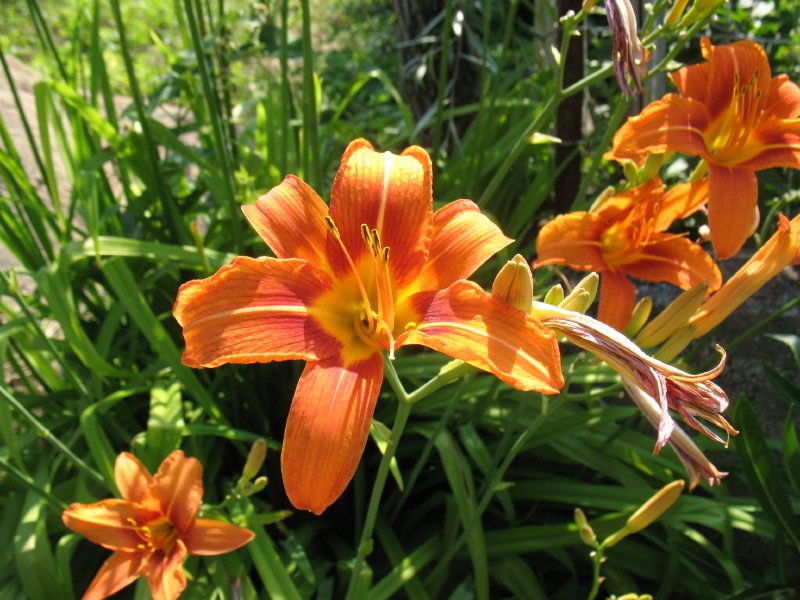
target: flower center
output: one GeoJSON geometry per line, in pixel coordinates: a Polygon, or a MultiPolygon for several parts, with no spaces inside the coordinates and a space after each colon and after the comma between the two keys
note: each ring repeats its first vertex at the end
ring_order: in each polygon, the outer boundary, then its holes
{"type": "Polygon", "coordinates": [[[173,524],[164,516],[160,516],[155,519],[150,521],[146,524],[140,526],[134,519],[130,518],[128,520],[145,543],[139,547],[143,549],[160,550],[166,553],[170,552],[177,541],[178,535],[177,531],[173,524]]]}
{"type": "Polygon", "coordinates": [[[734,83],[730,103],[710,128],[706,141],[709,151],[717,161],[739,161],[744,159],[740,154],[746,147],[751,131],[762,117],[763,112],[762,91],[758,84],[759,70],[755,70],[753,74],[746,83],[740,83],[739,73],[734,73],[734,83]]]}
{"type": "Polygon", "coordinates": [[[605,262],[610,265],[622,264],[634,253],[639,249],[648,244],[655,229],[655,224],[660,208],[659,202],[641,202],[636,204],[622,221],[611,226],[601,235],[601,251],[605,262]]]}
{"type": "Polygon", "coordinates": [[[383,348],[383,342],[389,340],[389,358],[394,359],[395,342],[393,332],[395,317],[395,308],[388,268],[389,247],[382,246],[379,233],[376,229],[371,229],[365,224],[361,224],[361,236],[369,251],[369,255],[374,275],[375,287],[374,294],[375,302],[372,302],[359,272],[343,242],[337,227],[330,216],[326,216],[326,224],[341,248],[354,274],[362,301],[361,308],[353,313],[353,326],[358,337],[364,342],[372,347],[383,348]]]}

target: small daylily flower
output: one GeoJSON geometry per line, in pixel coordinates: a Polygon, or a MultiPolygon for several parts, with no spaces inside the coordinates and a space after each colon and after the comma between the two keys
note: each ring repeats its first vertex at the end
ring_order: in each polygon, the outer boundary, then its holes
{"type": "Polygon", "coordinates": [[[620,330],[625,328],[635,305],[636,291],[628,276],[652,281],[665,281],[687,289],[702,281],[707,281],[711,292],[719,287],[722,279],[716,263],[699,245],[680,235],[666,232],[672,222],[692,214],[704,203],[707,189],[706,180],[696,183],[679,185],[665,194],[662,182],[656,178],[647,183],[607,199],[591,212],[575,212],[558,216],[543,227],[537,238],[537,257],[533,267],[554,264],[564,264],[574,269],[601,272],[602,277],[598,315],[600,320],[620,330]]]}
{"type": "Polygon", "coordinates": [[[767,282],[789,265],[800,263],[800,214],[791,220],[779,214],[778,231],[690,318],[689,323],[696,326],[693,337],[697,338],[708,332],[720,323],[767,282]]]}
{"type": "Polygon", "coordinates": [[[426,151],[418,147],[407,148],[402,155],[376,152],[366,140],[356,140],[347,147],[331,193],[330,209],[303,181],[291,176],[251,206],[243,206],[246,217],[278,258],[237,258],[208,279],[187,282],[179,291],[173,313],[185,332],[186,347],[182,360],[190,367],[215,367],[225,363],[247,363],[297,359],[307,361],[288,414],[281,459],[285,489],[293,506],[320,514],[343,492],[353,475],[363,451],[383,376],[383,349],[392,358],[396,349],[406,344],[421,344],[488,371],[518,389],[555,393],[563,386],[556,336],[535,320],[464,279],[509,241],[469,200],[457,200],[432,213],[432,166],[426,151]]]}
{"type": "Polygon", "coordinates": [[[707,38],[702,38],[700,47],[707,62],[684,68],[670,75],[680,93],[670,94],[644,108],[640,115],[630,118],[615,135],[612,150],[604,156],[609,159],[642,161],[644,155],[674,151],[701,157],[709,167],[708,216],[713,246],[718,258],[723,259],[733,256],[753,232],[758,223],[758,186],[755,171],[773,167],[800,167],[800,88],[783,75],[772,78],[769,62],[763,48],[755,42],[743,41],[715,47],[707,38]]]}
{"type": "Polygon", "coordinates": [[[612,56],[616,78],[622,92],[631,98],[638,91],[643,91],[641,83],[648,71],[645,64],[651,57],[649,52],[643,45],[638,36],[638,29],[635,12],[629,0],[606,0],[606,6],[608,22],[612,31],[613,43],[612,56]],[[634,84],[634,90],[630,86],[626,78],[626,74],[630,76],[634,84]]]}
{"type": "MultiPolygon", "coordinates": [[[[709,485],[719,484],[728,473],[721,472],[708,459],[687,434],[668,416],[671,423],[665,428],[671,432],[667,442],[677,454],[688,474],[690,490],[696,487],[701,478],[706,480],[709,485]]],[[[622,381],[630,397],[642,412],[653,427],[659,430],[663,417],[663,413],[658,403],[635,383],[623,377],[622,381]]],[[[657,446],[655,453],[659,451],[657,446]]]]}
{"type": "Polygon", "coordinates": [[[187,554],[214,555],[230,552],[248,543],[255,536],[250,530],[220,521],[195,518],[203,496],[202,465],[197,459],[185,457],[182,451],[176,449],[163,462],[153,477],[137,458],[128,453],[119,454],[115,464],[115,477],[122,499],[108,499],[89,505],[74,503],[67,507],[62,516],[65,526],[114,552],[98,571],[82,600],[99,600],[113,594],[143,575],[148,581],[154,600],[175,600],[186,587],[186,576],[181,566],[187,554]]]}
{"type": "Polygon", "coordinates": [[[724,430],[730,436],[738,433],[721,415],[728,407],[729,401],[725,392],[710,380],[719,375],[724,367],[725,354],[718,366],[708,372],[692,375],[649,356],[621,333],[603,323],[585,315],[535,301],[533,305],[532,315],[546,326],[563,335],[574,344],[592,353],[657,401],[660,411],[657,442],[655,448],[656,453],[666,444],[673,432],[674,423],[667,409],[676,410],[688,425],[718,442],[725,443],[719,436],[700,422],[697,417],[702,418],[724,430]]]}

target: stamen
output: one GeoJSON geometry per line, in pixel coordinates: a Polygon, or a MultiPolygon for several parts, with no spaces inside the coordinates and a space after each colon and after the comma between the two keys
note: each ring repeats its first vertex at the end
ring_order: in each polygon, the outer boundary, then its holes
{"type": "MultiPolygon", "coordinates": [[[[371,319],[372,312],[369,298],[358,271],[342,240],[339,232],[331,216],[325,216],[325,222],[332,234],[339,244],[346,259],[350,265],[363,300],[367,318],[371,319]]],[[[365,226],[362,224],[362,237],[365,226]]],[[[370,328],[372,328],[372,322],[370,319],[370,328]]]]}

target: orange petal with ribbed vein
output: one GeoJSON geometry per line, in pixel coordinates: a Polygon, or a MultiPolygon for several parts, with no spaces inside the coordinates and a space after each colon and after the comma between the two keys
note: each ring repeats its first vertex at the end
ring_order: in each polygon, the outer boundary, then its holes
{"type": "Polygon", "coordinates": [[[418,280],[413,287],[417,290],[443,289],[457,280],[467,278],[480,266],[498,251],[513,241],[506,237],[499,228],[481,213],[477,205],[469,200],[458,200],[446,205],[433,214],[433,230],[429,258],[418,280]]]}
{"type": "Polygon", "coordinates": [[[610,224],[599,215],[586,212],[574,212],[559,216],[545,225],[540,232],[537,239],[537,258],[534,263],[534,267],[552,264],[564,264],[576,269],[601,271],[606,269],[601,252],[601,236],[610,224]]]}
{"type": "Polygon", "coordinates": [[[130,502],[140,502],[147,492],[152,480],[151,475],[140,461],[130,453],[123,452],[116,458],[114,472],[117,486],[123,499],[130,502]]]}
{"type": "Polygon", "coordinates": [[[188,530],[202,500],[203,492],[202,476],[203,472],[202,464],[195,458],[186,458],[182,450],[176,450],[166,457],[153,478],[153,485],[151,489],[151,495],[159,504],[163,513],[181,534],[188,530]]]}
{"type": "Polygon", "coordinates": [[[765,103],[765,108],[762,119],[796,119],[800,114],[800,86],[792,82],[787,75],[781,74],[771,80],[769,90],[765,103]]]}
{"type": "Polygon", "coordinates": [[[255,204],[242,206],[242,210],[250,223],[278,258],[298,258],[306,260],[321,268],[327,268],[327,251],[326,247],[328,231],[325,221],[328,211],[328,207],[312,188],[297,177],[289,174],[283,182],[258,199],[255,204]]]}
{"type": "Polygon", "coordinates": [[[287,494],[294,507],[320,514],[340,496],[352,478],[364,450],[383,376],[383,357],[377,350],[373,355],[364,360],[345,365],[338,356],[319,362],[308,362],[300,378],[287,420],[281,457],[282,476],[287,494]]]}
{"type": "Polygon", "coordinates": [[[183,561],[187,553],[185,546],[179,538],[168,555],[160,551],[154,552],[149,558],[142,570],[142,574],[147,578],[153,600],[177,600],[186,587],[186,575],[183,569],[183,561]]]}
{"type": "Polygon", "coordinates": [[[142,543],[142,539],[136,531],[134,523],[140,526],[158,517],[160,513],[144,509],[135,504],[120,499],[109,499],[88,505],[76,503],[69,505],[62,514],[62,519],[65,525],[72,530],[84,536],[91,541],[111,550],[137,551],[138,547],[142,543]]]}
{"type": "Polygon", "coordinates": [[[233,524],[214,520],[202,519],[195,519],[186,533],[182,538],[189,553],[197,555],[217,555],[233,551],[247,544],[254,536],[253,532],[233,524]]]}
{"type": "Polygon", "coordinates": [[[740,162],[736,166],[743,169],[749,169],[754,171],[776,167],[785,167],[800,168],[800,119],[765,121],[754,127],[750,134],[747,149],[750,158],[740,162]]]}
{"type": "MultiPolygon", "coordinates": [[[[369,144],[362,140],[357,140],[348,147],[332,188],[330,213],[354,262],[358,264],[367,249],[361,234],[362,223],[379,232],[382,245],[390,248],[390,270],[396,287],[404,287],[418,275],[427,258],[430,244],[432,217],[432,167],[427,153],[419,147],[410,147],[401,155],[375,152],[369,144]]],[[[332,238],[328,244],[330,261],[337,274],[349,273],[350,269],[337,243],[332,238]]]]}
{"type": "Polygon", "coordinates": [[[708,201],[708,177],[697,182],[691,183],[683,183],[675,186],[666,193],[663,200],[659,203],[660,207],[656,218],[655,231],[666,231],[674,221],[686,218],[701,208],[708,201]]]}
{"type": "Polygon", "coordinates": [[[598,311],[597,319],[620,331],[624,330],[630,319],[636,300],[636,290],[626,275],[617,271],[607,271],[601,275],[598,311]]]}
{"type": "Polygon", "coordinates": [[[761,103],[763,103],[770,86],[771,71],[768,59],[763,49],[759,44],[749,41],[741,41],[725,45],[713,46],[707,38],[702,38],[701,45],[710,65],[708,91],[705,102],[712,120],[729,108],[733,96],[733,90],[749,84],[761,92],[761,103]]]}
{"type": "Polygon", "coordinates": [[[513,308],[483,290],[472,282],[463,280],[456,282],[445,290],[422,292],[411,297],[408,302],[423,318],[398,339],[398,344],[420,344],[488,371],[518,389],[539,391],[548,394],[557,393],[563,385],[558,347],[554,334],[521,310],[513,308]]]}
{"type": "Polygon", "coordinates": [[[183,329],[186,346],[182,359],[183,363],[192,367],[214,367],[226,363],[247,363],[297,359],[313,360],[333,355],[341,350],[341,343],[325,331],[310,310],[315,300],[332,289],[332,281],[327,273],[303,260],[238,257],[209,278],[191,281],[181,286],[173,312],[183,329]]]}
{"type": "Polygon", "coordinates": [[[93,579],[81,600],[102,600],[114,594],[136,580],[140,575],[146,555],[142,552],[114,552],[103,564],[93,579]]]}
{"type": "Polygon", "coordinates": [[[756,228],[759,220],[757,207],[758,185],[755,174],[752,170],[725,167],[709,164],[709,187],[708,217],[713,247],[718,258],[723,259],[729,258],[737,253],[756,228]]]}
{"type": "Polygon", "coordinates": [[[625,265],[622,270],[630,276],[650,281],[666,281],[687,290],[701,281],[708,282],[710,292],[720,288],[722,278],[718,267],[713,259],[702,247],[686,238],[665,234],[654,236],[653,241],[640,249],[638,261],[625,265]]]}
{"type": "Polygon", "coordinates": [[[653,154],[674,151],[709,158],[703,135],[710,122],[707,109],[705,105],[691,98],[683,98],[675,94],[668,94],[662,100],[656,101],[646,106],[638,116],[629,118],[615,134],[612,149],[603,156],[607,159],[620,160],[626,159],[637,160],[643,154],[653,154]]]}

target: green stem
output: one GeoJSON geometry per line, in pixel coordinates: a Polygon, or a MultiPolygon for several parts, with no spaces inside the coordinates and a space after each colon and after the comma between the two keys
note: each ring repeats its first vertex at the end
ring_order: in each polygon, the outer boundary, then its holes
{"type": "Polygon", "coordinates": [[[360,540],[346,597],[347,600],[355,599],[360,597],[360,588],[362,580],[360,572],[365,559],[372,549],[372,537],[381,497],[384,489],[392,459],[394,458],[398,445],[408,419],[413,403],[409,400],[409,396],[402,385],[391,361],[386,358],[385,362],[386,368],[385,372],[386,378],[398,397],[398,407],[389,442],[381,460],[371,494],[360,540]]]}
{"type": "Polygon", "coordinates": [[[592,587],[586,600],[593,600],[598,594],[601,582],[600,572],[602,563],[604,559],[603,549],[601,545],[597,543],[595,550],[592,552],[591,557],[593,561],[593,578],[592,587]]]}

